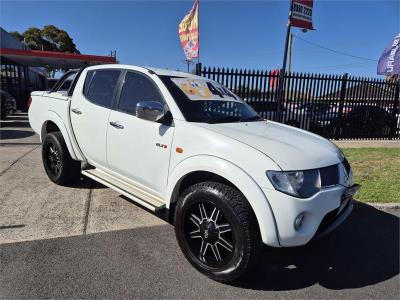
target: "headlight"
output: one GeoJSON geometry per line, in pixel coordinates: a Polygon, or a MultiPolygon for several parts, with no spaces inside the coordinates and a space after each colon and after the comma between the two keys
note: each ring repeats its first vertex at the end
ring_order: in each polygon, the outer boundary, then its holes
{"type": "Polygon", "coordinates": [[[272,184],[277,190],[290,195],[301,198],[307,198],[312,196],[318,192],[321,188],[321,184],[320,173],[318,169],[313,170],[299,171],[267,171],[266,173],[268,177],[272,184]]]}

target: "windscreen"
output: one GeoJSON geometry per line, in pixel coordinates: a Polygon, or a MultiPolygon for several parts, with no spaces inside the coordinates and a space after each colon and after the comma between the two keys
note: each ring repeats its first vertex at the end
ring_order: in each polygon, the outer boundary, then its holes
{"type": "Polygon", "coordinates": [[[238,122],[258,121],[262,120],[253,109],[238,96],[221,84],[207,79],[182,77],[161,76],[160,77],[171,93],[185,118],[189,122],[223,123],[238,122]]]}

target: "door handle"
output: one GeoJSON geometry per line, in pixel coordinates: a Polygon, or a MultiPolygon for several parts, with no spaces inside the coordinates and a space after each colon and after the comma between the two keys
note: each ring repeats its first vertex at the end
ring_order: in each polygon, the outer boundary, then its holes
{"type": "Polygon", "coordinates": [[[112,122],[109,122],[110,125],[118,129],[122,129],[125,127],[118,122],[110,121],[112,122]]]}
{"type": "Polygon", "coordinates": [[[72,108],[71,111],[76,114],[81,115],[82,114],[81,110],[80,110],[77,108],[72,108]]]}

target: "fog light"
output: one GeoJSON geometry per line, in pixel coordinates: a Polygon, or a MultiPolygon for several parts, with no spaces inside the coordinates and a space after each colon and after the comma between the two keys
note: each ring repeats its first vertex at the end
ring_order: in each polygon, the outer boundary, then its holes
{"type": "Polygon", "coordinates": [[[295,219],[294,223],[294,227],[296,230],[300,230],[299,229],[302,225],[304,217],[304,213],[302,213],[298,215],[295,219]]]}

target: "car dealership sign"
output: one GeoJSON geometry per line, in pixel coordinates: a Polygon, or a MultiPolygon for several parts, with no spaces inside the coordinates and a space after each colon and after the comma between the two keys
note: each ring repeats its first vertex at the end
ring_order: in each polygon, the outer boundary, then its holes
{"type": "Polygon", "coordinates": [[[313,5],[313,0],[292,0],[291,12],[290,19],[290,25],[292,26],[306,29],[311,30],[313,29],[312,19],[313,5]]]}

